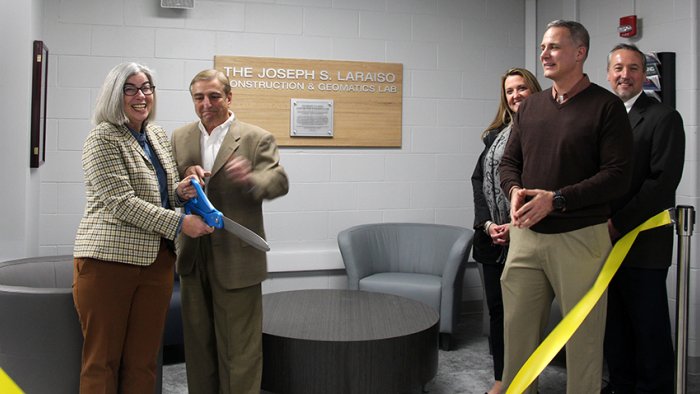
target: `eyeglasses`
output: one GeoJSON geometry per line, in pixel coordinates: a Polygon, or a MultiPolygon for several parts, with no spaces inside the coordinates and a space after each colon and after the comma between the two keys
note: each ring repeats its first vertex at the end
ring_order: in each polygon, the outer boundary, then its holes
{"type": "Polygon", "coordinates": [[[150,95],[154,93],[155,87],[156,86],[148,85],[144,85],[140,87],[137,87],[133,85],[128,84],[123,87],[123,93],[127,96],[133,96],[137,94],[139,90],[140,91],[145,95],[150,95]]]}

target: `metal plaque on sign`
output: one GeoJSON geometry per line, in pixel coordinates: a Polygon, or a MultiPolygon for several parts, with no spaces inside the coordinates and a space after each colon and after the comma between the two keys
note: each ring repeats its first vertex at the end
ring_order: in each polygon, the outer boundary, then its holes
{"type": "Polygon", "coordinates": [[[333,100],[315,99],[301,99],[291,98],[290,137],[333,137],[333,100]]]}

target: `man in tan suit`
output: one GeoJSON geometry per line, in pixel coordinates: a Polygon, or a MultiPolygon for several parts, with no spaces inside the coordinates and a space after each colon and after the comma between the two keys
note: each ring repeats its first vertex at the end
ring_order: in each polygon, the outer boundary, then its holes
{"type": "MultiPolygon", "coordinates": [[[[179,237],[176,267],[181,279],[181,289],[188,388],[190,393],[225,394],[259,393],[262,371],[262,300],[261,283],[267,275],[266,254],[250,246],[235,236],[223,230],[218,230],[210,235],[195,239],[183,235],[179,237]]],[[[274,136],[262,128],[239,121],[229,109],[232,97],[228,78],[217,70],[205,70],[195,76],[189,86],[196,112],[201,120],[175,130],[172,139],[173,152],[181,175],[196,175],[206,183],[206,192],[211,203],[227,217],[245,226],[265,238],[261,201],[284,195],[288,192],[288,178],[279,162],[279,155],[274,136]]]]}

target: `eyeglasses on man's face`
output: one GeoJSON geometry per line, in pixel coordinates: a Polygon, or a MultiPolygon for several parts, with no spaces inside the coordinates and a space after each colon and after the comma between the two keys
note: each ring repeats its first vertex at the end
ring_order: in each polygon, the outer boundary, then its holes
{"type": "Polygon", "coordinates": [[[125,84],[123,89],[123,93],[127,96],[134,96],[140,91],[145,95],[150,95],[154,93],[155,87],[149,84],[145,84],[141,87],[137,87],[131,84],[125,84]]]}

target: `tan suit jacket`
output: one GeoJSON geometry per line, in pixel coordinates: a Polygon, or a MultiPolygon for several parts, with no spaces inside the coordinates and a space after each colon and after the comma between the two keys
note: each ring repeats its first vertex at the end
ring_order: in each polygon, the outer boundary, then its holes
{"type": "MultiPolygon", "coordinates": [[[[283,167],[279,163],[279,154],[273,135],[260,127],[234,120],[224,140],[213,165],[212,174],[207,183],[206,193],[213,206],[219,210],[227,217],[250,229],[265,239],[262,210],[262,201],[284,195],[288,192],[288,179],[283,167]],[[251,190],[246,190],[227,179],[223,166],[234,156],[244,157],[251,162],[255,187],[251,190]]],[[[177,239],[178,253],[176,267],[179,275],[186,275],[191,272],[197,260],[202,258],[202,245],[211,244],[211,260],[207,264],[212,264],[218,280],[223,287],[230,289],[248,287],[262,282],[267,276],[266,254],[251,246],[221,228],[210,235],[194,239],[182,234],[177,239]]],[[[202,164],[201,154],[199,122],[195,122],[173,131],[172,143],[173,150],[179,172],[182,176],[188,167],[202,164]]]]}
{"type": "MultiPolygon", "coordinates": [[[[84,215],[79,225],[74,246],[74,257],[85,257],[141,265],[149,265],[156,259],[160,246],[161,238],[174,239],[180,219],[180,213],[162,207],[157,176],[154,167],[137,141],[126,126],[103,122],[96,126],[89,134],[84,145],[82,157],[87,202],[84,215]]],[[[149,123],[145,131],[153,149],[160,161],[167,178],[169,198],[172,207],[177,206],[175,186],[179,179],[171,151],[170,142],[163,128],[149,123]]]]}

